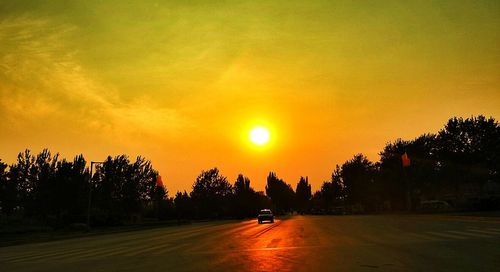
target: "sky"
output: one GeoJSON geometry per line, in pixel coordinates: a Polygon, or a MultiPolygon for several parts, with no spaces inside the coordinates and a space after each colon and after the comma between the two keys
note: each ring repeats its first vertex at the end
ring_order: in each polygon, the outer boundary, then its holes
{"type": "Polygon", "coordinates": [[[100,161],[111,155],[128,154],[133,161],[140,154],[153,162],[171,195],[180,190],[189,190],[200,171],[216,167],[233,183],[239,173],[250,177],[252,187],[263,191],[267,175],[271,170],[294,187],[301,176],[308,176],[315,191],[330,177],[334,167],[361,152],[374,162],[385,144],[398,138],[411,139],[425,133],[435,133],[453,116],[469,117],[480,114],[500,119],[500,1],[494,1],[127,1],[0,1],[0,159],[8,164],[15,162],[17,154],[27,148],[38,154],[44,147],[69,159],[82,152],[88,161],[100,161]],[[259,125],[270,129],[271,139],[267,146],[257,147],[249,142],[247,136],[251,128],[259,125]]]}

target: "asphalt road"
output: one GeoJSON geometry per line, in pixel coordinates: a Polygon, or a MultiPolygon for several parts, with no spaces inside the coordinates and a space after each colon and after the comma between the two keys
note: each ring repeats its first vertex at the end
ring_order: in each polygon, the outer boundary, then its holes
{"type": "Polygon", "coordinates": [[[255,221],[210,222],[183,226],[97,236],[43,243],[14,246],[0,248],[0,271],[212,271],[497,271],[500,267],[500,220],[473,217],[430,215],[380,215],[376,216],[295,216],[281,220],[276,220],[274,224],[259,224],[255,221]]]}

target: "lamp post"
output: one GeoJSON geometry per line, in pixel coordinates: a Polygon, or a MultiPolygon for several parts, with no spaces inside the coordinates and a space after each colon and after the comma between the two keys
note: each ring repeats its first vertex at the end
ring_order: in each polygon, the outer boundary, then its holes
{"type": "Polygon", "coordinates": [[[90,228],[90,219],[91,205],[92,191],[93,185],[92,181],[93,169],[94,164],[101,164],[105,162],[91,161],[90,173],[89,182],[89,192],[88,201],[87,220],[87,227],[90,228]]]}

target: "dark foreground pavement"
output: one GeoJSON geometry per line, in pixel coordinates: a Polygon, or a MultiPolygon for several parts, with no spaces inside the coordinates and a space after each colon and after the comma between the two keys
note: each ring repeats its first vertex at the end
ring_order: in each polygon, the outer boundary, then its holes
{"type": "Polygon", "coordinates": [[[296,216],[270,224],[259,225],[256,221],[232,222],[215,222],[74,239],[60,241],[0,248],[0,271],[213,271],[497,271],[500,267],[500,222],[481,218],[433,215],[380,215],[376,216],[296,216]]]}

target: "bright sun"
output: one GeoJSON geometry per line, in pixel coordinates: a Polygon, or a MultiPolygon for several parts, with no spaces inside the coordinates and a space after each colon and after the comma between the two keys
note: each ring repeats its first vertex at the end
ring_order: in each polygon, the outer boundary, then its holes
{"type": "Polygon", "coordinates": [[[255,127],[250,131],[249,136],[251,142],[257,145],[264,145],[268,142],[270,138],[270,134],[268,129],[258,126],[260,127],[255,127]]]}

